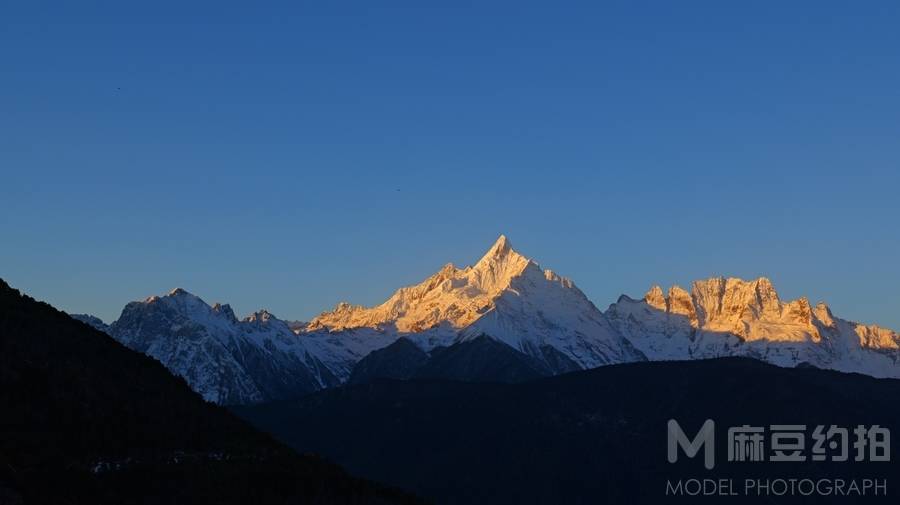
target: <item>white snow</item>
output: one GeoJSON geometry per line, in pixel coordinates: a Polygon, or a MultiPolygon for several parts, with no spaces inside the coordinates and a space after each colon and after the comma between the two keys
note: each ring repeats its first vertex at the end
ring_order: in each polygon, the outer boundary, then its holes
{"type": "Polygon", "coordinates": [[[900,335],[893,331],[834,318],[824,302],[812,308],[806,298],[783,302],[769,280],[763,277],[752,281],[720,277],[694,282],[690,293],[676,286],[670,288],[668,296],[663,296],[660,288],[654,287],[639,301],[622,296],[605,314],[616,329],[652,360],[692,359],[735,355],[753,357],[781,366],[795,366],[803,362],[819,367],[866,374],[878,377],[900,377],[900,335]]]}
{"type": "Polygon", "coordinates": [[[547,347],[554,349],[582,368],[647,359],[656,360],[690,359],[736,355],[754,357],[784,367],[805,362],[823,368],[859,372],[879,377],[900,377],[900,335],[888,329],[836,319],[824,303],[812,307],[805,298],[784,303],[768,279],[745,280],[719,277],[693,282],[690,292],[674,285],[666,293],[654,285],[641,300],[623,296],[603,314],[568,278],[561,277],[515,251],[502,234],[478,262],[460,269],[449,263],[419,284],[402,288],[380,305],[369,308],[342,303],[295,329],[263,309],[238,322],[229,305],[211,305],[180,288],[127,305],[120,319],[105,329],[128,346],[157,358],[209,401],[220,402],[235,396],[249,402],[265,399],[240,353],[256,348],[277,371],[306,367],[322,389],[347,380],[356,362],[404,335],[425,351],[485,335],[542,360],[547,347]]]}
{"type": "Polygon", "coordinates": [[[356,354],[363,356],[373,349],[356,337],[359,329],[366,328],[387,336],[377,346],[383,346],[401,335],[406,335],[427,351],[438,345],[447,345],[459,340],[485,335],[505,343],[520,351],[540,357],[539,347],[549,346],[563,353],[584,368],[625,361],[640,359],[611,327],[601,313],[571,281],[548,270],[542,271],[538,264],[516,252],[506,237],[502,235],[475,265],[461,269],[449,264],[420,284],[400,289],[385,302],[373,308],[365,308],[344,303],[312,320],[304,331],[319,336],[324,331],[340,335],[341,340],[359,350],[356,354]]]}

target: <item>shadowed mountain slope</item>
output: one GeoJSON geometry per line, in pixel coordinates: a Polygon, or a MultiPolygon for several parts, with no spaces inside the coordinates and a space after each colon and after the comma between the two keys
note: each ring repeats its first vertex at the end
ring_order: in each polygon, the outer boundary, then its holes
{"type": "Polygon", "coordinates": [[[15,290],[0,279],[0,489],[0,504],[45,503],[143,504],[160,503],[362,504],[415,503],[411,497],[347,475],[342,469],[318,458],[298,455],[251,428],[222,408],[204,401],[155,360],[129,350],[105,334],[15,290]]]}
{"type": "MultiPolygon", "coordinates": [[[[747,357],[677,362],[646,362],[608,366],[517,384],[479,383],[418,379],[404,381],[380,380],[367,384],[334,388],[294,400],[234,408],[240,415],[299,450],[319,452],[360,475],[408,488],[441,504],[472,504],[721,503],[721,497],[694,497],[680,500],[664,494],[666,479],[691,478],[733,478],[741,484],[744,478],[888,478],[891,487],[900,483],[900,466],[895,462],[727,463],[725,433],[729,426],[791,424],[840,426],[881,425],[896,431],[900,426],[900,381],[810,368],[779,368],[747,357]],[[666,461],[666,422],[674,417],[691,437],[708,417],[718,425],[717,466],[713,471],[704,470],[702,460],[685,458],[673,465],[666,461]]],[[[894,503],[896,493],[882,500],[870,497],[727,497],[726,503],[894,503]]]]}

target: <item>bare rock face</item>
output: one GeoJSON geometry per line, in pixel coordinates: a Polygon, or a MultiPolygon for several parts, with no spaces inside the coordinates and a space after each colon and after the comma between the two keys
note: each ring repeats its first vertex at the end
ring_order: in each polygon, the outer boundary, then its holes
{"type": "Polygon", "coordinates": [[[644,295],[644,301],[651,307],[658,310],[667,310],[668,306],[668,302],[660,286],[655,285],[644,295]]]}
{"type": "Polygon", "coordinates": [[[665,297],[661,299],[661,289],[654,286],[640,302],[623,297],[606,312],[606,316],[615,327],[651,360],[689,359],[728,356],[749,356],[783,366],[806,364],[845,371],[853,371],[880,377],[900,377],[900,337],[896,332],[875,326],[868,326],[835,318],[824,302],[812,307],[806,297],[784,303],[768,278],[749,280],[718,277],[694,282],[689,293],[674,285],[665,297]]]}
{"type": "Polygon", "coordinates": [[[697,317],[696,310],[693,299],[689,293],[678,286],[671,286],[666,299],[666,304],[670,313],[685,316],[693,324],[697,324],[697,317]]]}

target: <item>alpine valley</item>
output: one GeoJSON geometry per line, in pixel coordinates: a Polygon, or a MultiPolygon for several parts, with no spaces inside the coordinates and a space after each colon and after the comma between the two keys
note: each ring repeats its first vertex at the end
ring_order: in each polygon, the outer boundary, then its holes
{"type": "Polygon", "coordinates": [[[641,300],[622,296],[603,313],[571,282],[515,251],[503,235],[476,264],[461,269],[449,263],[418,285],[401,288],[379,306],[368,308],[343,303],[306,323],[285,322],[262,309],[239,321],[228,305],[208,303],[182,289],[126,304],[118,320],[108,325],[89,315],[73,315],[129,347],[157,359],[207,400],[222,404],[248,404],[288,398],[350,382],[359,383],[378,378],[438,378],[471,381],[514,382],[613,364],[642,361],[683,360],[735,356],[753,358],[784,367],[806,366],[885,377],[900,378],[900,336],[892,330],[839,319],[823,302],[813,306],[804,298],[783,302],[768,279],[713,278],[694,282],[689,291],[673,285],[667,292],[654,285],[641,300]]]}

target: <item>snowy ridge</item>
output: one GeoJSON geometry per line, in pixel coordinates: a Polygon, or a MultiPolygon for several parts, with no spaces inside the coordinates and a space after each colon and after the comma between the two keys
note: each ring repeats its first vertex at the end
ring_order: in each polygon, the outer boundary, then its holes
{"type": "Polygon", "coordinates": [[[109,334],[130,348],[156,358],[174,373],[184,378],[192,388],[209,401],[226,404],[248,403],[312,391],[339,383],[286,325],[263,309],[239,322],[228,305],[215,304],[211,307],[198,297],[178,288],[163,296],[155,296],[126,305],[119,319],[109,327],[109,334]]]}
{"type": "Polygon", "coordinates": [[[420,284],[399,289],[387,301],[373,308],[365,308],[344,303],[340,304],[332,311],[323,313],[310,322],[308,330],[324,329],[338,331],[349,328],[391,326],[399,332],[416,333],[446,324],[453,328],[462,328],[472,323],[493,306],[492,301],[500,292],[508,287],[512,278],[521,274],[531,261],[514,251],[505,236],[501,236],[480,261],[473,266],[461,269],[449,264],[420,284]]]}
{"type": "Polygon", "coordinates": [[[516,252],[506,237],[502,235],[475,265],[461,269],[449,264],[420,284],[400,289],[381,305],[369,309],[344,303],[312,320],[305,331],[315,334],[325,331],[334,334],[353,328],[368,328],[395,336],[406,335],[424,350],[485,335],[544,362],[548,348],[570,360],[579,368],[590,368],[604,364],[643,359],[641,355],[610,326],[602,314],[572,282],[548,270],[542,271],[536,263],[516,252]]]}
{"type": "Polygon", "coordinates": [[[604,314],[571,282],[515,251],[502,235],[474,265],[461,268],[448,264],[417,285],[400,288],[382,304],[369,308],[342,303],[307,323],[285,322],[262,309],[239,321],[228,304],[210,304],[182,289],[127,304],[118,320],[107,327],[101,320],[85,315],[72,316],[105,332],[131,348],[155,357],[208,400],[219,403],[248,403],[285,398],[347,382],[358,362],[375,350],[384,349],[403,336],[427,354],[486,337],[525,355],[548,374],[633,361],[748,356],[782,366],[809,365],[882,377],[900,377],[900,335],[888,329],[837,319],[823,302],[812,307],[806,298],[783,302],[770,281],[718,277],[694,282],[689,292],[675,285],[666,292],[655,285],[638,301],[623,295],[604,314]]]}
{"type": "Polygon", "coordinates": [[[823,302],[812,307],[806,298],[783,302],[768,279],[762,278],[751,281],[721,277],[693,282],[690,293],[677,286],[670,288],[667,295],[656,285],[640,301],[623,296],[607,310],[606,315],[619,332],[627,338],[651,360],[692,359],[726,356],[744,356],[757,358],[780,366],[795,366],[802,363],[849,372],[858,372],[879,377],[900,377],[900,335],[888,329],[860,324],[836,318],[823,302]]]}

